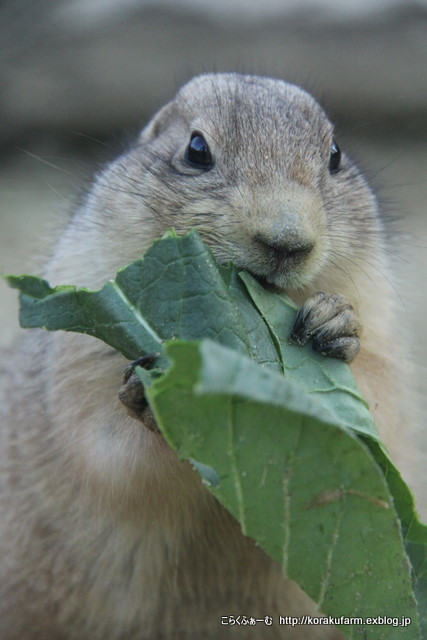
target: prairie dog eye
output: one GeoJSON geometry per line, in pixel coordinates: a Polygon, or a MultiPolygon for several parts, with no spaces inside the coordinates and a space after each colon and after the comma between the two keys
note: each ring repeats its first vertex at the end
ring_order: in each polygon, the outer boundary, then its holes
{"type": "Polygon", "coordinates": [[[331,174],[335,174],[340,170],[341,156],[341,152],[339,147],[335,141],[333,141],[331,149],[329,164],[329,170],[331,174]]]}
{"type": "Polygon", "coordinates": [[[201,133],[197,132],[193,132],[191,135],[190,142],[187,148],[186,157],[187,161],[193,165],[195,165],[205,169],[210,169],[213,165],[213,158],[207,142],[201,133]]]}

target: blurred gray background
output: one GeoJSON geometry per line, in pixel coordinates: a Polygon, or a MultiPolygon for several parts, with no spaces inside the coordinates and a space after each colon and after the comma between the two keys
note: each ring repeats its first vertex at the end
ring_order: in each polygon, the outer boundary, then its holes
{"type": "MultiPolygon", "coordinates": [[[[427,4],[426,0],[218,0],[211,3],[193,0],[5,0],[0,3],[0,266],[2,272],[36,272],[63,219],[98,166],[121,149],[161,104],[171,98],[179,86],[193,75],[205,71],[236,70],[279,77],[301,84],[318,98],[337,125],[337,141],[362,167],[376,190],[386,214],[395,221],[396,237],[391,256],[398,277],[397,294],[402,311],[400,341],[405,334],[411,336],[412,357],[418,368],[416,383],[427,409],[425,376],[426,344],[425,338],[427,239],[427,4]]],[[[16,293],[0,283],[0,346],[11,342],[17,323],[16,293]]]]}

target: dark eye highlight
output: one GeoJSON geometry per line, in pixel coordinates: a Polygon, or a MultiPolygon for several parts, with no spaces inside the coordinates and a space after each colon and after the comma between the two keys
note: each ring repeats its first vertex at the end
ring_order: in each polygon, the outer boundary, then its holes
{"type": "Polygon", "coordinates": [[[213,158],[208,145],[203,135],[198,132],[193,132],[186,152],[186,160],[193,165],[206,169],[210,169],[213,165],[213,158]]]}
{"type": "Polygon", "coordinates": [[[335,174],[340,170],[341,166],[341,152],[339,147],[335,141],[333,141],[331,149],[329,164],[329,170],[331,174],[335,174]]]}

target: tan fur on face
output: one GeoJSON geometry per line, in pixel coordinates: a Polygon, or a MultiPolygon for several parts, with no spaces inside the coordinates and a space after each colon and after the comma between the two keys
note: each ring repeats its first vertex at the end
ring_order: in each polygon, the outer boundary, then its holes
{"type": "MultiPolygon", "coordinates": [[[[0,548],[4,559],[0,587],[0,637],[9,640],[185,640],[222,638],[221,616],[240,613],[257,617],[313,613],[313,605],[265,554],[239,532],[238,526],[207,492],[190,466],[179,462],[158,433],[128,415],[118,399],[125,359],[88,336],[34,332],[24,338],[2,401],[3,453],[2,517],[0,521],[0,548]]],[[[344,155],[340,172],[332,176],[328,168],[334,129],[319,105],[304,91],[283,81],[223,73],[195,78],[153,118],[132,148],[98,175],[83,207],[75,213],[44,273],[52,284],[69,283],[98,288],[119,269],[139,256],[171,226],[182,232],[196,227],[221,263],[231,261],[286,292],[301,304],[317,290],[340,293],[356,308],[362,327],[362,349],[352,366],[362,391],[367,396],[384,438],[396,458],[403,457],[400,431],[407,412],[401,393],[402,362],[396,346],[393,304],[381,223],[374,198],[360,173],[344,155]],[[205,136],[215,162],[210,171],[201,171],[186,161],[186,150],[193,130],[205,136]]],[[[292,640],[339,637],[324,627],[291,628],[275,624],[265,637],[292,640]]],[[[241,639],[256,637],[242,627],[232,636],[241,639]]]]}

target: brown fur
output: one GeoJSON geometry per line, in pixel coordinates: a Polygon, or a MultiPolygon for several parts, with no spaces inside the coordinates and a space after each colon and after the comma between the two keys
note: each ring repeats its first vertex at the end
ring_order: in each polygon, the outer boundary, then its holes
{"type": "MultiPolygon", "coordinates": [[[[4,389],[2,425],[3,470],[0,529],[2,564],[0,583],[0,636],[2,640],[154,640],[236,638],[327,638],[335,635],[321,627],[221,627],[222,615],[296,615],[314,610],[297,586],[284,578],[279,567],[239,531],[239,527],[206,491],[193,470],[174,456],[159,434],[128,415],[117,397],[125,361],[110,348],[86,336],[34,330],[24,337],[4,389]]],[[[398,459],[401,416],[398,357],[394,349],[394,312],[381,223],[374,197],[360,174],[344,155],[341,171],[333,176],[327,171],[334,130],[320,106],[303,90],[278,80],[227,74],[202,76],[193,80],[151,121],[133,147],[99,174],[84,206],[76,211],[44,273],[52,284],[69,283],[98,288],[120,267],[136,258],[170,226],[181,232],[196,226],[220,261],[231,261],[284,290],[301,304],[317,290],[342,293],[356,309],[362,326],[361,351],[352,366],[361,389],[369,401],[385,441],[398,459]],[[215,157],[213,170],[200,172],[184,162],[184,155],[192,131],[201,131],[215,157]],[[305,259],[280,269],[259,239],[268,242],[314,243],[305,259]]]]}

